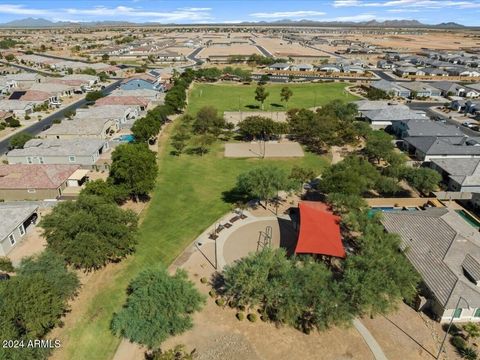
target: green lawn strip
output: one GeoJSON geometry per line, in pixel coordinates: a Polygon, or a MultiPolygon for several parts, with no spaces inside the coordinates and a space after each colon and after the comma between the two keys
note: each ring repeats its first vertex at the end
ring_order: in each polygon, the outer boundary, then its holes
{"type": "MultiPolygon", "coordinates": [[[[188,113],[195,114],[201,107],[209,105],[217,108],[220,112],[227,111],[259,111],[255,106],[259,106],[258,102],[254,100],[254,95],[256,84],[245,85],[231,84],[213,84],[195,83],[189,94],[189,102],[188,113]]],[[[280,92],[282,87],[287,86],[292,89],[293,95],[288,104],[288,108],[303,107],[310,107],[323,105],[335,99],[341,99],[347,102],[358,99],[344,90],[350,83],[332,83],[279,84],[267,84],[266,88],[270,95],[267,98],[264,105],[264,110],[269,111],[286,111],[285,103],[280,101],[280,92]]]]}
{"type": "MultiPolygon", "coordinates": [[[[320,172],[329,162],[328,157],[307,153],[304,158],[284,159],[231,159],[223,158],[223,144],[217,143],[210,152],[202,157],[194,155],[182,155],[178,157],[170,155],[171,147],[167,146],[159,156],[160,169],[155,191],[140,228],[139,242],[136,253],[124,262],[106,286],[99,290],[90,303],[84,318],[80,319],[73,327],[63,329],[68,340],[67,349],[63,350],[66,357],[70,360],[99,359],[111,359],[121,339],[112,335],[109,328],[112,314],[120,309],[125,300],[128,283],[141,271],[155,264],[161,263],[168,265],[203,231],[233,206],[223,200],[222,193],[231,189],[234,185],[238,174],[254,166],[270,163],[290,169],[294,165],[307,166],[320,172]]],[[[199,108],[197,101],[191,101],[189,106],[199,108]]],[[[210,104],[218,105],[211,98],[210,104]]]]}

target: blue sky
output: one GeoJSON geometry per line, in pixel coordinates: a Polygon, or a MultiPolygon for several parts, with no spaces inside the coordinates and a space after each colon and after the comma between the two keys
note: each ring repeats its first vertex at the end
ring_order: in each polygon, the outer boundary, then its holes
{"type": "Polygon", "coordinates": [[[245,21],[273,21],[283,19],[299,20],[306,19],[325,21],[357,21],[401,19],[416,19],[428,24],[453,21],[466,25],[480,25],[480,0],[306,0],[245,0],[241,1],[223,0],[203,1],[199,0],[187,1],[135,0],[99,0],[95,1],[87,0],[80,1],[50,0],[35,1],[29,0],[0,0],[0,22],[28,17],[43,18],[56,21],[122,20],[136,22],[152,22],[185,24],[192,23],[231,23],[245,21]]]}

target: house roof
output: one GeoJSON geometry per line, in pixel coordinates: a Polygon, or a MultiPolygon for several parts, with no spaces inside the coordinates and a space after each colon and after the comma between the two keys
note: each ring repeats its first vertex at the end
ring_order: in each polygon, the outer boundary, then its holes
{"type": "Polygon", "coordinates": [[[300,214],[300,229],[297,244],[295,249],[295,253],[316,254],[345,258],[346,254],[342,243],[338,217],[332,214],[324,203],[307,201],[303,201],[299,204],[300,214]]]}
{"type": "Polygon", "coordinates": [[[107,96],[97,100],[96,103],[98,105],[132,105],[147,106],[149,102],[147,99],[145,99],[133,96],[107,96]]]}
{"type": "Polygon", "coordinates": [[[22,205],[18,204],[12,205],[8,205],[2,204],[0,207],[0,217],[3,221],[0,221],[0,241],[4,239],[14,231],[18,227],[32,214],[38,210],[38,206],[34,205],[22,205]]]}
{"type": "Polygon", "coordinates": [[[437,92],[440,90],[426,83],[414,81],[412,82],[404,82],[403,81],[402,86],[412,91],[421,92],[429,91],[432,92],[437,92]]]}
{"type": "Polygon", "coordinates": [[[32,101],[11,100],[6,99],[8,100],[0,100],[0,110],[7,111],[21,110],[25,110],[32,107],[34,105],[32,101]]]}
{"type": "Polygon", "coordinates": [[[23,94],[20,98],[21,101],[42,101],[40,102],[47,101],[50,97],[54,96],[54,94],[50,92],[41,91],[33,90],[27,90],[24,95],[23,94]]]}
{"type": "Polygon", "coordinates": [[[380,80],[371,83],[371,86],[378,89],[382,90],[388,93],[388,92],[392,91],[403,92],[410,92],[409,90],[393,82],[388,81],[384,80],[380,80]]]}
{"type": "Polygon", "coordinates": [[[453,82],[445,81],[440,81],[438,82],[434,82],[430,83],[431,86],[435,88],[439,89],[446,92],[453,92],[464,88],[464,87],[460,85],[453,82]]]}
{"type": "Polygon", "coordinates": [[[428,155],[480,155],[480,146],[474,145],[479,143],[476,138],[460,137],[446,137],[427,136],[423,137],[407,137],[403,139],[412,146],[428,155]]]}
{"type": "Polygon", "coordinates": [[[409,107],[403,104],[398,104],[390,102],[392,101],[377,100],[379,101],[365,100],[360,100],[355,102],[359,111],[364,111],[373,110],[384,109],[392,107],[398,109],[410,110],[409,109],[409,107]]]}
{"type": "Polygon", "coordinates": [[[453,125],[449,125],[433,121],[429,119],[413,119],[409,120],[402,121],[406,126],[406,137],[417,136],[456,136],[463,137],[464,135],[459,128],[453,125]]]}
{"type": "Polygon", "coordinates": [[[415,111],[408,109],[401,108],[395,107],[386,107],[388,108],[373,110],[365,111],[361,112],[364,117],[372,121],[398,121],[403,120],[422,119],[426,119],[426,116],[424,112],[415,111]]]}
{"type": "Polygon", "coordinates": [[[79,156],[91,156],[105,145],[105,141],[96,139],[32,139],[27,142],[22,149],[14,149],[8,152],[7,157],[44,156],[68,156],[72,155],[79,156]]]}
{"type": "Polygon", "coordinates": [[[443,208],[437,208],[422,211],[404,211],[384,212],[381,221],[387,231],[399,234],[402,242],[401,247],[412,264],[422,277],[424,282],[441,306],[445,308],[453,308],[461,295],[465,298],[471,307],[480,307],[480,288],[465,276],[462,267],[468,254],[477,262],[480,260],[480,235],[478,231],[463,219],[454,210],[443,208]]]}
{"type": "Polygon", "coordinates": [[[76,165],[57,165],[35,164],[28,165],[22,164],[11,164],[7,165],[0,165],[0,189],[4,190],[7,189],[56,189],[62,185],[74,171],[80,167],[76,165]]]}
{"type": "Polygon", "coordinates": [[[44,134],[49,135],[73,135],[86,136],[90,135],[95,136],[103,135],[104,127],[113,125],[112,119],[107,118],[91,118],[87,119],[83,119],[65,120],[59,124],[55,124],[49,129],[44,132],[44,134]]]}

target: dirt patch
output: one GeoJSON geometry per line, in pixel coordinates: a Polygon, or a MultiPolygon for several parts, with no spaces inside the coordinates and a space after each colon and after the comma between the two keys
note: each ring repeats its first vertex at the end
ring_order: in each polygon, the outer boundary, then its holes
{"type": "Polygon", "coordinates": [[[225,144],[225,150],[224,157],[241,158],[249,158],[254,157],[263,158],[261,157],[270,158],[304,157],[304,153],[302,148],[299,143],[293,142],[250,142],[246,143],[229,143],[225,144]]]}

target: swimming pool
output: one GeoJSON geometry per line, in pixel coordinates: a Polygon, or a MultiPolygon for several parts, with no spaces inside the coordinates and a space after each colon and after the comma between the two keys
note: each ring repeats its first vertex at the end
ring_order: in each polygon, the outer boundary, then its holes
{"type": "Polygon", "coordinates": [[[134,136],[131,134],[125,134],[121,135],[117,138],[113,139],[122,142],[126,142],[130,143],[134,141],[134,136]]]}
{"type": "Polygon", "coordinates": [[[480,228],[480,222],[475,218],[467,212],[463,210],[455,210],[455,212],[459,214],[464,220],[477,229],[480,228]]]}

